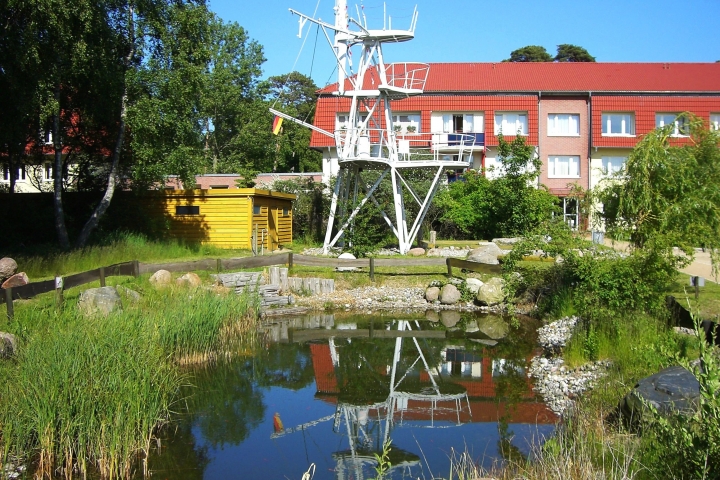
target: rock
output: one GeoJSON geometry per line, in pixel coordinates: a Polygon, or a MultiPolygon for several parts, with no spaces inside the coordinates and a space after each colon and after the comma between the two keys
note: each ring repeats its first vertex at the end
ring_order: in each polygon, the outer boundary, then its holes
{"type": "Polygon", "coordinates": [[[477,293],[480,287],[485,283],[480,280],[475,278],[468,278],[465,280],[466,288],[474,294],[478,294],[477,293]]]}
{"type": "Polygon", "coordinates": [[[17,342],[16,338],[13,334],[4,332],[0,332],[0,358],[7,358],[11,357],[16,354],[17,350],[17,342]]]}
{"type": "Polygon", "coordinates": [[[3,257],[5,258],[0,259],[0,283],[14,275],[17,271],[18,266],[14,259],[7,257],[3,257]]]}
{"type": "Polygon", "coordinates": [[[478,324],[475,320],[467,322],[465,329],[466,334],[467,333],[471,333],[478,332],[479,330],[478,324]]]}
{"type": "Polygon", "coordinates": [[[166,270],[159,270],[151,276],[149,280],[152,285],[159,288],[169,286],[172,282],[172,276],[170,272],[166,270]]]}
{"type": "Polygon", "coordinates": [[[428,250],[426,254],[429,257],[442,256],[442,253],[440,249],[436,248],[432,248],[428,250]]]}
{"type": "Polygon", "coordinates": [[[449,305],[454,305],[460,300],[461,294],[457,287],[451,284],[446,284],[441,288],[439,300],[442,304],[449,305]]]}
{"type": "Polygon", "coordinates": [[[565,346],[571,337],[575,326],[579,319],[575,316],[570,317],[565,317],[542,327],[538,331],[538,343],[544,348],[546,352],[553,354],[559,353],[565,346]]]}
{"type": "Polygon", "coordinates": [[[623,412],[629,418],[641,416],[646,409],[644,402],[654,407],[661,413],[668,413],[672,411],[684,412],[693,410],[697,406],[700,395],[699,384],[695,376],[686,369],[680,366],[673,366],[665,369],[655,374],[640,380],[633,390],[625,396],[621,402],[621,408],[623,412]]]}
{"type": "Polygon", "coordinates": [[[197,288],[201,286],[202,282],[200,278],[197,274],[191,272],[185,274],[177,279],[176,280],[176,284],[179,286],[193,288],[197,288]]]}
{"type": "Polygon", "coordinates": [[[105,315],[117,310],[122,310],[122,304],[120,296],[115,288],[106,286],[107,287],[94,288],[83,291],[80,295],[78,302],[79,309],[86,315],[92,315],[98,313],[105,315]]]}
{"type": "Polygon", "coordinates": [[[476,301],[483,306],[492,306],[503,302],[505,295],[503,290],[504,286],[504,280],[499,277],[494,277],[482,285],[479,289],[476,296],[476,301]]]}
{"type": "Polygon", "coordinates": [[[472,338],[470,341],[481,344],[489,346],[495,346],[499,343],[498,342],[494,340],[484,339],[479,339],[472,338]]]}
{"type": "Polygon", "coordinates": [[[2,284],[0,287],[4,289],[23,286],[30,283],[28,277],[25,272],[21,272],[11,276],[6,280],[2,284]]]}
{"type": "Polygon", "coordinates": [[[498,316],[492,315],[481,317],[477,320],[477,326],[478,330],[490,338],[490,339],[497,340],[504,338],[509,333],[509,325],[498,316]]]}
{"type": "Polygon", "coordinates": [[[439,287],[431,286],[426,289],[425,294],[425,299],[429,302],[434,302],[438,300],[440,293],[440,289],[439,287]]]}
{"type": "Polygon", "coordinates": [[[436,323],[438,322],[440,317],[438,312],[434,310],[426,310],[425,315],[426,320],[427,320],[431,322],[436,323]]]}
{"type": "Polygon", "coordinates": [[[340,266],[335,268],[335,271],[342,272],[349,272],[358,271],[359,269],[358,267],[350,266],[344,267],[340,267],[340,266]]]}
{"type": "Polygon", "coordinates": [[[126,298],[132,303],[138,303],[141,299],[141,294],[136,291],[128,288],[118,284],[115,288],[122,298],[123,296],[126,298]]]}
{"type": "Polygon", "coordinates": [[[454,310],[441,310],[440,313],[440,322],[447,328],[451,328],[455,326],[460,320],[461,316],[459,312],[454,310]]]}
{"type": "Polygon", "coordinates": [[[519,237],[516,237],[512,238],[495,238],[491,241],[497,245],[504,245],[511,246],[521,241],[523,239],[519,237]]]}
{"type": "Polygon", "coordinates": [[[425,249],[420,247],[416,247],[409,250],[408,253],[409,256],[424,256],[426,252],[425,253],[425,249]]]}
{"type": "Polygon", "coordinates": [[[356,259],[356,257],[352,254],[348,252],[346,252],[341,254],[337,257],[340,259],[356,259]]]}
{"type": "Polygon", "coordinates": [[[499,265],[498,256],[504,255],[504,253],[495,243],[487,242],[488,243],[472,250],[468,253],[467,260],[478,263],[493,265],[499,265]]]}

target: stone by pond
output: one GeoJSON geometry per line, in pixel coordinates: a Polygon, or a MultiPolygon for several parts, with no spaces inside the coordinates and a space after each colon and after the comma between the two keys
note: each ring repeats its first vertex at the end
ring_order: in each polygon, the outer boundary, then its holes
{"type": "Polygon", "coordinates": [[[187,371],[192,385],[186,392],[189,410],[169,437],[162,439],[162,451],[151,456],[150,470],[165,479],[300,478],[312,463],[316,464],[315,480],[343,478],[375,478],[376,454],[386,438],[391,441],[391,469],[387,478],[433,478],[449,472],[449,451],[469,452],[487,468],[502,460],[500,445],[509,445],[527,455],[532,444],[553,433],[556,416],[536,398],[527,372],[536,348],[536,323],[529,320],[492,347],[465,336],[478,336],[487,316],[457,311],[441,311],[444,317],[453,314],[452,336],[442,322],[426,320],[424,316],[388,314],[382,316],[321,314],[273,319],[261,327],[261,341],[253,356],[187,371]]]}

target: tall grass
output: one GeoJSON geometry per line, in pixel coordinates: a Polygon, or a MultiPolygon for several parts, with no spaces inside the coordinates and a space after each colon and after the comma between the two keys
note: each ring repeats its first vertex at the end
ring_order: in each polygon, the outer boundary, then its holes
{"type": "Polygon", "coordinates": [[[209,256],[226,257],[230,251],[207,245],[195,245],[172,239],[161,241],[150,240],[140,234],[128,233],[118,233],[104,243],[70,251],[50,251],[44,254],[28,255],[17,255],[13,258],[17,261],[20,270],[24,271],[33,279],[76,273],[89,270],[103,266],[135,260],[147,262],[192,259],[209,256]]]}
{"type": "Polygon", "coordinates": [[[96,470],[104,478],[129,478],[138,466],[138,458],[146,459],[155,433],[169,420],[172,407],[178,399],[180,386],[186,381],[177,360],[189,356],[208,358],[214,352],[227,348],[254,325],[258,301],[250,296],[224,295],[205,290],[167,289],[159,292],[142,282],[134,287],[145,292],[139,303],[106,317],[83,317],[70,299],[61,313],[50,305],[18,305],[15,323],[9,326],[23,339],[15,363],[0,366],[1,386],[0,424],[4,452],[36,463],[38,475],[49,476],[59,469],[68,477],[96,470]]]}

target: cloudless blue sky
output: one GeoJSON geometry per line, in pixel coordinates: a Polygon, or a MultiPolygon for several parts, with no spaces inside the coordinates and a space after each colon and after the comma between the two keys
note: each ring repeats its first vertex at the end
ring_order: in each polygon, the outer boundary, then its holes
{"type": "MultiPolygon", "coordinates": [[[[714,62],[720,59],[720,0],[517,0],[513,2],[497,0],[386,0],[385,4],[394,28],[408,28],[413,9],[417,5],[419,15],[415,39],[409,42],[384,47],[386,63],[406,61],[431,62],[498,62],[508,57],[511,51],[527,45],[542,45],[554,56],[557,45],[567,43],[584,47],[600,62],[714,62]]],[[[303,40],[298,38],[298,17],[290,14],[289,7],[312,17],[319,0],[209,0],[211,9],[226,21],[235,21],[245,28],[251,38],[263,46],[267,61],[263,64],[264,76],[280,75],[295,70],[310,75],[320,87],[335,81],[335,65],[329,45],[322,32],[316,38],[315,27],[305,24],[304,35],[310,34],[301,51],[303,40]]],[[[383,0],[364,0],[363,4],[370,28],[382,28],[383,0]]],[[[334,0],[320,0],[317,12],[314,16],[332,24],[334,0]]],[[[348,0],[349,10],[355,18],[355,6],[360,1],[348,0]]]]}

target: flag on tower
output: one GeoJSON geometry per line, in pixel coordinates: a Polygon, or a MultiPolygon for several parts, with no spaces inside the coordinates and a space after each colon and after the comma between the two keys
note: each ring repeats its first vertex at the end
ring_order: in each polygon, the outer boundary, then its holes
{"type": "Polygon", "coordinates": [[[274,118],[272,130],[273,134],[277,135],[280,133],[282,125],[283,120],[284,119],[278,116],[275,116],[274,118]]]}

